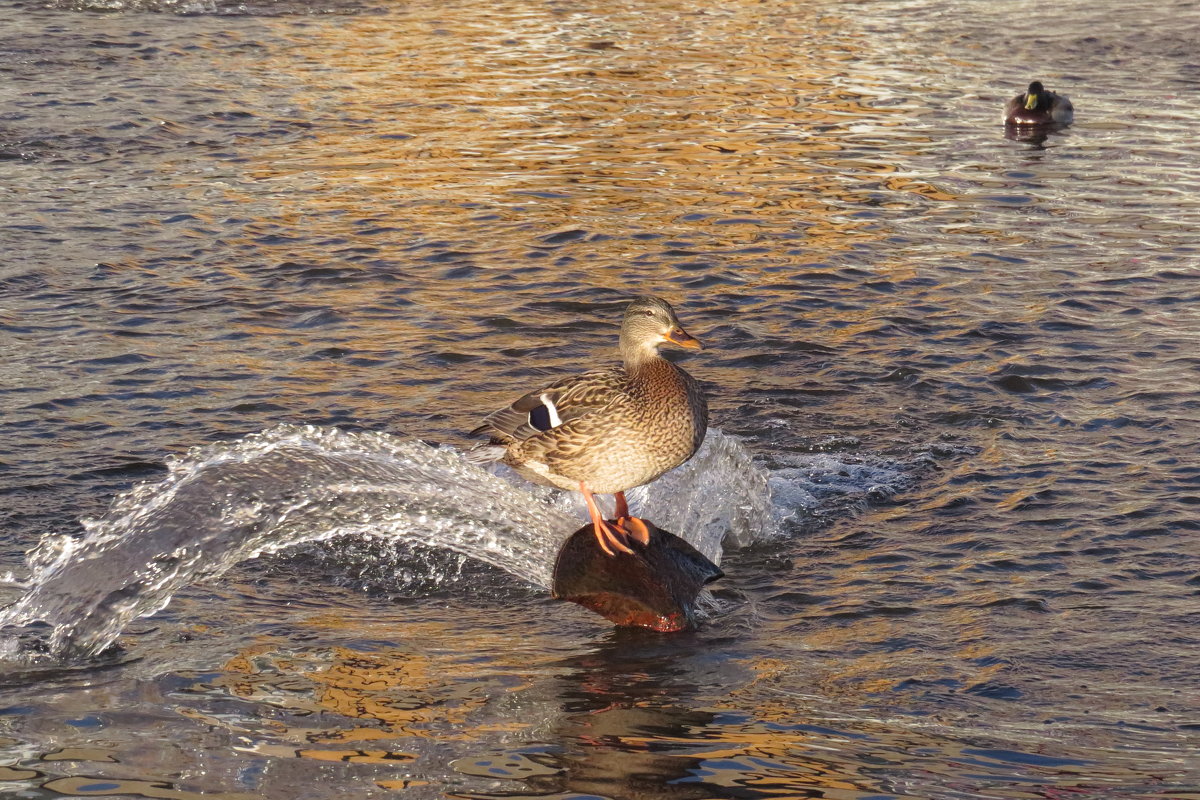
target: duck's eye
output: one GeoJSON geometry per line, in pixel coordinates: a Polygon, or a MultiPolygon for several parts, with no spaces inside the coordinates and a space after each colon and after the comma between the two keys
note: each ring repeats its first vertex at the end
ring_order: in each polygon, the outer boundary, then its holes
{"type": "Polygon", "coordinates": [[[649,309],[648,309],[643,312],[643,314],[648,317],[653,317],[654,315],[654,311],[649,309]]]}

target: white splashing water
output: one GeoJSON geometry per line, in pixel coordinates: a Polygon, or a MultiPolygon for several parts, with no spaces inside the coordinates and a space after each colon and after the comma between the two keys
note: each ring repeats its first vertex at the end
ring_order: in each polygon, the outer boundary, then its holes
{"type": "MultiPolygon", "coordinates": [[[[29,555],[25,595],[0,613],[8,636],[0,641],[0,656],[16,657],[25,625],[49,632],[37,645],[54,658],[89,658],[110,646],[131,621],[163,608],[182,586],[219,575],[241,561],[292,546],[342,536],[376,537],[393,541],[418,540],[495,565],[532,584],[548,588],[556,554],[562,542],[587,519],[578,495],[515,483],[467,462],[457,451],[378,433],[350,433],[328,428],[280,426],[235,442],[196,449],[170,464],[166,479],[137,487],[117,498],[102,519],[84,521],[84,536],[48,536],[29,555]]],[[[713,561],[720,561],[723,539],[741,545],[776,534],[766,474],[752,464],[748,451],[736,440],[713,429],[692,461],[629,497],[634,511],[688,540],[713,561]]]]}
{"type": "Polygon", "coordinates": [[[911,487],[917,474],[933,466],[934,460],[927,455],[920,455],[914,460],[906,462],[869,455],[815,453],[780,457],[781,465],[769,472],[768,484],[776,520],[782,528],[803,530],[818,526],[829,516],[859,511],[873,503],[887,500],[911,487]]]}

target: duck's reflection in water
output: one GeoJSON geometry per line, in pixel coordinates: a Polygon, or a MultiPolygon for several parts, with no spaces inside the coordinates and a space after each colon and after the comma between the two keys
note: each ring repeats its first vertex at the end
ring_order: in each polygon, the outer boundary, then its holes
{"type": "MultiPolygon", "coordinates": [[[[735,653],[736,638],[724,639],[711,629],[667,636],[634,629],[616,629],[592,652],[567,659],[554,687],[561,710],[550,730],[538,732],[557,744],[552,761],[555,773],[524,779],[531,791],[525,797],[603,797],[612,799],[729,797],[748,798],[864,798],[882,794],[894,798],[911,796],[895,790],[904,782],[895,759],[874,735],[854,730],[837,730],[796,713],[797,697],[788,696],[786,715],[776,715],[777,698],[764,683],[781,664],[758,663],[735,653]],[[762,699],[761,716],[738,709],[762,699]],[[874,766],[885,767],[884,774],[873,774],[874,766]]],[[[935,743],[920,736],[897,741],[895,753],[904,754],[935,743]]]]}
{"type": "Polygon", "coordinates": [[[552,738],[563,746],[557,775],[530,782],[536,790],[616,798],[698,798],[712,796],[712,788],[703,778],[709,747],[702,733],[717,721],[717,711],[694,707],[701,694],[699,687],[731,669],[701,635],[692,633],[665,635],[634,629],[615,629],[595,651],[565,660],[555,689],[563,712],[556,723],[552,738]]]}
{"type": "Polygon", "coordinates": [[[1066,135],[1068,124],[1051,123],[1038,125],[1019,125],[1007,124],[1004,128],[1004,137],[1012,141],[1026,143],[1032,145],[1037,149],[1045,149],[1045,142],[1053,135],[1066,135]]]}

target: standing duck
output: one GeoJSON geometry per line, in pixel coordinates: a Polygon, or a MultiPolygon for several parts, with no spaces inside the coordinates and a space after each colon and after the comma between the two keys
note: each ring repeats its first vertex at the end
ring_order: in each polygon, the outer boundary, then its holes
{"type": "Polygon", "coordinates": [[[1041,81],[1033,81],[1025,92],[1012,98],[1006,105],[1004,121],[1006,125],[1015,125],[1026,126],[1031,125],[1070,124],[1073,120],[1073,107],[1068,97],[1045,89],[1041,81]]]}
{"type": "Polygon", "coordinates": [[[471,435],[489,435],[491,442],[472,449],[467,457],[476,463],[502,461],[533,482],[583,493],[597,540],[602,550],[612,557],[617,550],[630,554],[629,538],[648,545],[650,531],[641,519],[630,516],[624,491],[647,483],[688,460],[702,444],[707,428],[707,404],[697,382],[686,372],[658,354],[659,345],[668,343],[690,349],[701,349],[701,343],[683,329],[670,304],[656,297],[646,296],[634,300],[625,311],[618,343],[624,366],[595,370],[556,381],[527,393],[507,407],[493,413],[471,435]],[[605,520],[592,495],[615,494],[617,505],[615,524],[605,520]]]}

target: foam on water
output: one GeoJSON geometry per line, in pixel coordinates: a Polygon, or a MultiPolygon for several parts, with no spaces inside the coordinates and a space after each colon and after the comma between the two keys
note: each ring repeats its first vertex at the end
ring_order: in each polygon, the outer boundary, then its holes
{"type": "Polygon", "coordinates": [[[860,510],[872,503],[887,500],[911,486],[915,474],[935,463],[930,456],[922,456],[907,462],[867,455],[816,453],[800,455],[780,456],[781,465],[770,471],[768,478],[768,491],[773,499],[773,512],[779,525],[788,528],[810,528],[832,514],[860,510]]]}
{"type": "MultiPolygon", "coordinates": [[[[350,433],[330,428],[279,426],[236,442],[195,449],[169,465],[168,477],[121,494],[101,519],[84,521],[83,536],[49,536],[29,554],[24,596],[0,614],[0,625],[19,629],[5,644],[14,656],[35,625],[37,649],[56,657],[90,658],[108,647],[131,621],[161,609],[183,585],[219,575],[244,560],[300,544],[348,536],[376,538],[394,542],[420,541],[494,565],[537,587],[549,587],[555,555],[562,541],[587,518],[576,495],[517,483],[468,463],[458,451],[378,433],[350,433]]],[[[631,497],[633,509],[686,539],[715,561],[719,561],[723,538],[740,545],[775,534],[766,477],[737,440],[714,430],[691,462],[631,497]]]]}

